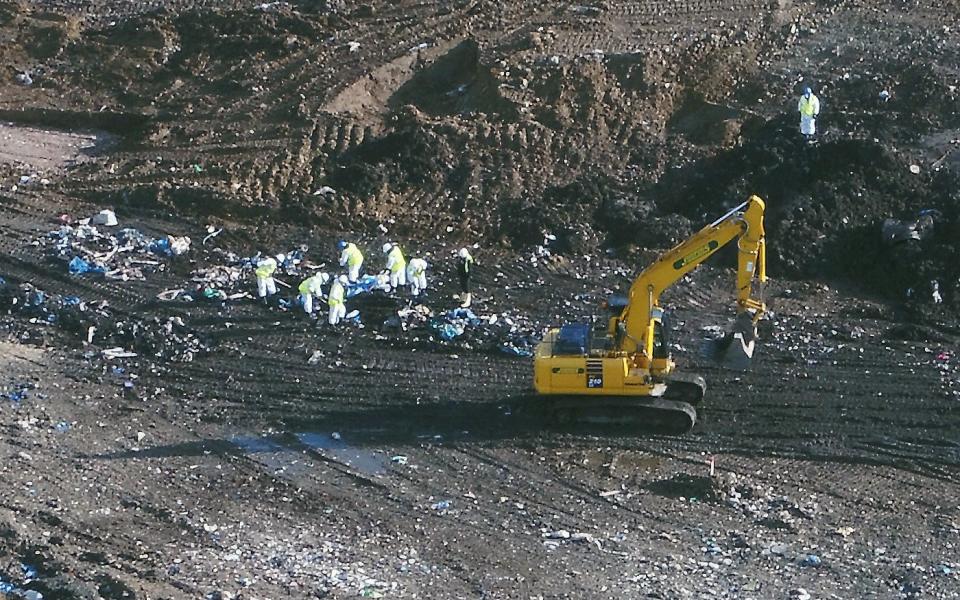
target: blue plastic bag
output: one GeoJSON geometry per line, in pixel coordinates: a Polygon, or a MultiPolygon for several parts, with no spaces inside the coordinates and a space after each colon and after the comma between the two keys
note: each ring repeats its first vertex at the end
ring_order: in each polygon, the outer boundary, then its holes
{"type": "Polygon", "coordinates": [[[357,282],[349,283],[346,288],[346,297],[351,298],[362,293],[366,293],[371,291],[376,288],[378,282],[376,277],[372,275],[364,275],[357,280],[357,282]]]}
{"type": "Polygon", "coordinates": [[[163,238],[152,241],[147,248],[152,253],[165,256],[172,256],[172,251],[170,247],[170,241],[166,238],[163,238]]]}
{"type": "Polygon", "coordinates": [[[68,269],[71,274],[78,275],[88,273],[105,273],[104,267],[100,267],[90,263],[76,255],[68,264],[68,269]]]}

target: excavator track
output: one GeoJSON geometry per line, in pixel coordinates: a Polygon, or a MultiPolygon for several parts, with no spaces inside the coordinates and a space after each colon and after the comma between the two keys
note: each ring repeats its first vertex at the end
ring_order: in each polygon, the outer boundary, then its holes
{"type": "Polygon", "coordinates": [[[697,416],[696,410],[692,404],[679,400],[645,396],[552,396],[548,399],[550,420],[562,427],[573,427],[585,424],[605,427],[628,428],[646,432],[676,434],[682,434],[692,429],[696,422],[697,416]]]}
{"type": "Polygon", "coordinates": [[[706,391],[706,384],[704,378],[698,374],[678,373],[674,373],[666,378],[667,389],[660,399],[682,402],[689,404],[693,406],[698,406],[703,399],[706,391]]]}

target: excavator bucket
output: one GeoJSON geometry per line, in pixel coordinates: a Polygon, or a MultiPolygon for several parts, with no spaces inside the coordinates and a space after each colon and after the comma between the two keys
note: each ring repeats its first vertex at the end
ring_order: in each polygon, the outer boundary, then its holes
{"type": "Polygon", "coordinates": [[[731,329],[721,336],[704,340],[701,350],[702,356],[724,368],[735,370],[747,370],[751,365],[757,337],[756,327],[750,314],[745,312],[738,316],[731,329]]]}

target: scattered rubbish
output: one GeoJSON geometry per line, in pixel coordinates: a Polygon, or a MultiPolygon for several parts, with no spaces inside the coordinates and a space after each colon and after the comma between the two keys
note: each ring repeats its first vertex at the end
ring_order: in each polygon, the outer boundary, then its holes
{"type": "Polygon", "coordinates": [[[909,170],[912,174],[919,174],[921,171],[919,165],[914,164],[910,165],[909,170]]]}
{"type": "Polygon", "coordinates": [[[68,264],[68,271],[73,275],[79,275],[89,273],[105,273],[105,269],[104,267],[92,264],[77,256],[75,256],[68,264]]]}
{"type": "Polygon", "coordinates": [[[577,532],[570,535],[570,540],[574,542],[580,542],[594,544],[600,547],[600,542],[592,535],[588,533],[577,532]]]}
{"type": "Polygon", "coordinates": [[[16,74],[15,78],[18,83],[25,86],[31,86],[34,81],[31,75],[27,72],[20,72],[16,74]]]}
{"type": "Polygon", "coordinates": [[[90,218],[89,222],[93,225],[101,225],[109,227],[116,226],[118,225],[118,220],[114,211],[108,209],[104,209],[97,214],[90,218]]]}
{"type": "Polygon", "coordinates": [[[219,235],[223,232],[223,228],[217,229],[214,226],[210,225],[206,229],[208,234],[203,238],[201,245],[206,245],[208,241],[214,238],[219,235]]]}
{"type": "Polygon", "coordinates": [[[576,5],[569,8],[572,13],[583,16],[595,17],[601,14],[602,8],[598,6],[576,5]]]}
{"type": "Polygon", "coordinates": [[[440,511],[446,510],[450,508],[451,504],[450,500],[443,500],[432,504],[430,508],[433,510],[440,511]]]}
{"type": "Polygon", "coordinates": [[[907,221],[889,218],[882,223],[882,240],[889,246],[909,240],[924,240],[934,232],[935,221],[942,218],[942,213],[934,209],[924,209],[919,212],[915,220],[907,221]]]}
{"type": "Polygon", "coordinates": [[[56,424],[54,428],[56,432],[60,433],[64,433],[70,430],[71,427],[69,423],[65,421],[61,421],[56,424]]]}
{"type": "Polygon", "coordinates": [[[431,328],[439,335],[441,339],[448,341],[452,340],[460,335],[464,334],[464,327],[461,325],[450,323],[445,323],[437,322],[431,324],[431,328]]]}
{"type": "Polygon", "coordinates": [[[800,563],[806,567],[817,567],[821,566],[822,562],[821,558],[817,555],[813,554],[806,554],[800,563]]]}
{"type": "Polygon", "coordinates": [[[798,588],[790,591],[790,596],[791,600],[811,600],[811,595],[803,588],[798,588]]]}
{"type": "Polygon", "coordinates": [[[558,530],[550,532],[544,534],[544,537],[551,539],[571,539],[571,533],[566,530],[558,530]]]}
{"type": "Polygon", "coordinates": [[[949,575],[953,573],[953,569],[949,566],[945,564],[941,564],[936,567],[938,572],[944,575],[949,575]]]}
{"type": "Polygon", "coordinates": [[[890,92],[886,90],[882,90],[879,94],[879,98],[881,102],[888,102],[891,96],[890,92]]]}
{"type": "Polygon", "coordinates": [[[501,351],[506,354],[521,357],[533,357],[533,351],[531,347],[521,347],[513,342],[504,342],[500,347],[501,351]]]}
{"type": "Polygon", "coordinates": [[[102,350],[102,355],[107,359],[129,358],[136,357],[137,353],[128,351],[119,347],[102,350]]]}
{"type": "Polygon", "coordinates": [[[135,229],[128,228],[122,229],[115,234],[102,232],[89,222],[102,219],[108,225],[117,219],[111,211],[103,211],[91,219],[82,221],[75,226],[65,225],[51,232],[42,240],[53,257],[66,261],[71,274],[102,273],[111,279],[130,280],[144,280],[144,270],[159,271],[165,268],[163,262],[154,259],[158,256],[163,257],[180,256],[190,249],[190,237],[166,236],[156,240],[135,229]]]}
{"type": "Polygon", "coordinates": [[[401,465],[406,465],[408,462],[408,457],[404,455],[398,455],[391,457],[391,462],[401,465]]]}
{"type": "Polygon", "coordinates": [[[185,292],[185,290],[181,288],[166,290],[157,294],[156,298],[161,301],[171,301],[175,300],[185,292]]]}
{"type": "Polygon", "coordinates": [[[10,387],[10,391],[4,392],[0,392],[0,398],[3,398],[17,404],[29,398],[31,390],[35,389],[36,385],[32,382],[25,382],[21,383],[15,383],[10,387]]]}
{"type": "Polygon", "coordinates": [[[388,292],[390,290],[389,283],[389,276],[385,275],[380,275],[376,276],[370,275],[362,275],[357,282],[347,284],[345,294],[348,299],[364,293],[368,293],[377,290],[388,292]]]}
{"type": "Polygon", "coordinates": [[[414,306],[400,309],[396,314],[386,319],[384,323],[384,327],[407,331],[419,327],[424,326],[434,313],[426,305],[419,304],[414,306]]]}
{"type": "MultiPolygon", "coordinates": [[[[32,186],[37,183],[41,185],[46,186],[50,184],[50,180],[42,177],[36,173],[31,173],[33,174],[20,176],[18,182],[20,186],[32,186]]],[[[15,186],[13,191],[17,191],[15,186]]]]}
{"type": "Polygon", "coordinates": [[[148,249],[151,253],[163,256],[179,256],[188,252],[192,241],[188,237],[165,236],[167,237],[155,240],[148,245],[148,249]]]}

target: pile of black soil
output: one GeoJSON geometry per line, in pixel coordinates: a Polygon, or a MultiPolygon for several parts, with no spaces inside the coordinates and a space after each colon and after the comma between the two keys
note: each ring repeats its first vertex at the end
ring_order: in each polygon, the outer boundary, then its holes
{"type": "Polygon", "coordinates": [[[937,280],[945,306],[958,306],[956,251],[960,196],[957,192],[957,176],[947,170],[930,173],[912,171],[910,162],[879,142],[860,139],[826,139],[809,146],[796,133],[792,115],[766,122],[739,146],[668,174],[656,188],[661,212],[681,214],[698,223],[707,223],[755,193],[767,201],[768,271],[775,276],[842,280],[892,298],[906,298],[909,290],[933,301],[931,282],[937,280]],[[881,225],[886,218],[909,218],[924,209],[938,209],[942,214],[934,234],[925,240],[894,246],[882,244],[881,225]]]}

